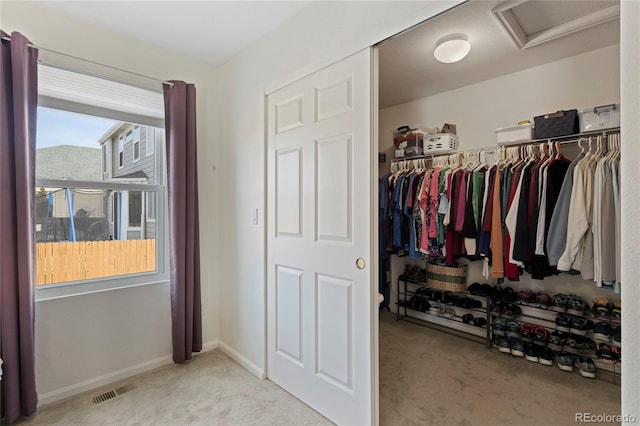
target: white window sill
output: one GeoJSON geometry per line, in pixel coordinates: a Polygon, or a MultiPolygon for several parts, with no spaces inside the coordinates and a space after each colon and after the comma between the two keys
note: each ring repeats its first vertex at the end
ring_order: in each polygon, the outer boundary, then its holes
{"type": "Polygon", "coordinates": [[[45,301],[109,291],[124,289],[126,288],[169,283],[169,276],[164,274],[154,273],[143,273],[141,274],[135,274],[113,278],[101,278],[89,281],[73,282],[41,286],[35,287],[35,302],[45,301]]]}

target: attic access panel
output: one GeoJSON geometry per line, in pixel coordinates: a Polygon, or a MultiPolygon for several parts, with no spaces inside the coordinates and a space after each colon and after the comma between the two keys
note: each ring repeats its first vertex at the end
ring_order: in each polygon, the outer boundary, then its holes
{"type": "Polygon", "coordinates": [[[510,0],[497,6],[492,12],[498,21],[505,29],[519,48],[523,49],[531,47],[583,30],[620,18],[620,6],[618,0],[585,1],[534,1],[510,0]]]}

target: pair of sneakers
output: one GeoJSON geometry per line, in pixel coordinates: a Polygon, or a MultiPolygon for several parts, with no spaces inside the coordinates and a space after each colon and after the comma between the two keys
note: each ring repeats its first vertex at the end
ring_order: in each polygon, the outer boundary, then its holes
{"type": "Polygon", "coordinates": [[[604,322],[609,322],[613,324],[621,324],[621,306],[620,302],[609,302],[608,298],[601,297],[593,300],[592,312],[596,320],[604,322]]]}
{"type": "Polygon", "coordinates": [[[564,313],[558,313],[555,320],[556,324],[556,329],[559,331],[570,333],[569,332],[579,335],[584,336],[594,329],[594,325],[593,321],[581,316],[564,313]]]}
{"type": "Polygon", "coordinates": [[[588,357],[579,355],[575,356],[566,352],[557,352],[555,355],[555,360],[557,365],[561,370],[570,372],[574,371],[574,367],[577,368],[581,376],[588,378],[596,378],[595,370],[595,366],[592,360],[588,357]]]}
{"type": "Polygon", "coordinates": [[[614,364],[621,361],[621,352],[620,348],[603,343],[598,343],[596,346],[596,354],[599,361],[605,363],[610,364],[614,364]]]}
{"type": "Polygon", "coordinates": [[[526,361],[541,363],[540,364],[549,366],[553,365],[553,361],[554,355],[553,351],[547,347],[543,346],[536,345],[533,343],[524,343],[524,352],[526,361]]]}
{"type": "Polygon", "coordinates": [[[520,337],[524,342],[531,343],[535,344],[539,346],[546,346],[548,342],[549,334],[546,328],[526,323],[522,323],[520,327],[520,337]]]}

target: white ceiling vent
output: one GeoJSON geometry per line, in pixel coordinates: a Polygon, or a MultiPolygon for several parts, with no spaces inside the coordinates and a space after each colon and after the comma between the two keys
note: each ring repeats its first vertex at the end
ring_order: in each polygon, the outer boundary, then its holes
{"type": "Polygon", "coordinates": [[[568,0],[562,1],[553,0],[533,1],[511,0],[500,4],[491,11],[520,49],[532,47],[619,18],[620,14],[619,0],[585,1],[568,0]]]}

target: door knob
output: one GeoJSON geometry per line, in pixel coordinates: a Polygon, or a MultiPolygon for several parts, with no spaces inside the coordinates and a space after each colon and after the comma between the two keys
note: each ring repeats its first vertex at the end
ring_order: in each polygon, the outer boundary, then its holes
{"type": "Polygon", "coordinates": [[[366,264],[365,260],[361,257],[357,258],[355,263],[357,268],[360,270],[362,270],[365,268],[366,264]]]}

